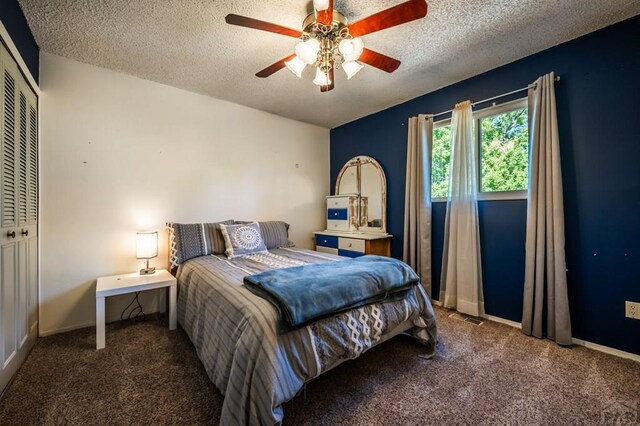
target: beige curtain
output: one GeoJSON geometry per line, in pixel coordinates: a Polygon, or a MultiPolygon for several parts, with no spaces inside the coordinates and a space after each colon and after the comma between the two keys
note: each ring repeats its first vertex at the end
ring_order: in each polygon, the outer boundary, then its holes
{"type": "Polygon", "coordinates": [[[554,84],[555,77],[553,72],[539,78],[529,90],[529,144],[530,148],[528,202],[525,277],[522,328],[525,334],[552,339],[562,345],[572,345],[571,323],[568,303],[565,252],[563,197],[559,144],[554,84]]]}
{"type": "Polygon", "coordinates": [[[449,194],[447,205],[440,297],[445,307],[454,308],[460,312],[479,317],[484,314],[477,200],[477,151],[471,101],[466,101],[456,105],[452,117],[452,139],[449,194]]]}
{"type": "Polygon", "coordinates": [[[419,275],[427,293],[431,298],[431,169],[433,120],[432,116],[421,115],[409,118],[406,173],[405,208],[403,255],[403,260],[413,268],[419,275]]]}

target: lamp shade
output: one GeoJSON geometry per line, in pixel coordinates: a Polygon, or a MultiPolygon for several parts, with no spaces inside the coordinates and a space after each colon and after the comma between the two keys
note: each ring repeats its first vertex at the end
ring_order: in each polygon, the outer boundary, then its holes
{"type": "Polygon", "coordinates": [[[352,39],[345,39],[340,42],[338,46],[339,52],[343,57],[345,61],[350,62],[355,61],[359,58],[363,51],[364,44],[360,38],[354,38],[352,39]]]}
{"type": "Polygon", "coordinates": [[[328,9],[329,5],[329,0],[313,0],[313,5],[315,10],[318,11],[322,11],[328,9]]]}
{"type": "Polygon", "coordinates": [[[138,232],[136,242],[137,247],[137,251],[136,258],[141,259],[146,259],[155,258],[158,254],[158,232],[138,232]]]}
{"type": "Polygon", "coordinates": [[[323,72],[320,68],[317,68],[315,78],[313,81],[313,83],[319,86],[326,86],[331,84],[331,81],[328,76],[327,73],[323,72]]]}
{"type": "Polygon", "coordinates": [[[287,68],[299,78],[301,77],[302,72],[306,66],[306,64],[296,56],[292,59],[290,61],[286,61],[285,64],[287,68]]]}
{"type": "Polygon", "coordinates": [[[362,69],[363,67],[364,66],[359,63],[354,61],[350,62],[344,62],[342,63],[342,67],[347,76],[348,81],[350,79],[362,69]]]}
{"type": "Polygon", "coordinates": [[[318,53],[320,48],[320,44],[318,40],[313,37],[305,42],[300,42],[296,44],[295,50],[297,58],[299,59],[307,65],[315,63],[317,60],[318,53]]]}

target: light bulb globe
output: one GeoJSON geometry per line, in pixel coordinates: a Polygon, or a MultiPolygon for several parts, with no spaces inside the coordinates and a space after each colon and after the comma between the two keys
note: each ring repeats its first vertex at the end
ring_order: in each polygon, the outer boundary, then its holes
{"type": "Polygon", "coordinates": [[[329,0],[313,0],[313,5],[315,10],[318,11],[323,11],[329,8],[329,0]]]}
{"type": "Polygon", "coordinates": [[[352,39],[345,39],[340,42],[338,48],[341,54],[346,62],[351,62],[355,61],[359,58],[362,53],[364,48],[364,44],[360,38],[354,38],[352,39]]]}
{"type": "Polygon", "coordinates": [[[299,78],[301,78],[302,71],[303,71],[307,64],[305,63],[296,56],[297,57],[295,57],[289,61],[285,61],[285,66],[294,74],[299,78]]]}
{"type": "Polygon", "coordinates": [[[315,63],[317,60],[317,50],[314,49],[313,44],[309,44],[306,42],[298,42],[295,48],[296,56],[303,62],[308,65],[315,63]]]}
{"type": "Polygon", "coordinates": [[[316,71],[315,80],[314,78],[313,83],[319,86],[326,86],[331,84],[331,81],[328,76],[327,73],[323,72],[320,68],[317,68],[316,71]]]}
{"type": "Polygon", "coordinates": [[[349,80],[363,68],[363,67],[364,66],[357,62],[353,61],[349,62],[343,62],[342,64],[342,68],[346,75],[347,75],[347,79],[349,80]]]}

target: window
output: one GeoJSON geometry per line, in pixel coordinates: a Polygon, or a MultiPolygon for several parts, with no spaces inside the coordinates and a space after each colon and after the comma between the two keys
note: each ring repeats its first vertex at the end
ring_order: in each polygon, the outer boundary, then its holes
{"type": "MultiPolygon", "coordinates": [[[[474,112],[474,117],[479,157],[478,171],[479,199],[503,199],[526,198],[526,191],[528,183],[528,119],[527,100],[523,99],[474,112]]],[[[446,199],[448,194],[451,142],[451,127],[450,120],[434,123],[432,165],[432,199],[439,201],[446,199]]]]}
{"type": "Polygon", "coordinates": [[[479,134],[480,177],[479,182],[480,192],[517,191],[523,191],[527,189],[528,183],[528,112],[526,106],[522,107],[519,102],[518,105],[510,105],[509,110],[500,112],[487,111],[494,114],[476,119],[476,129],[480,129],[479,134]]]}
{"type": "Polygon", "coordinates": [[[451,126],[449,120],[434,125],[432,153],[432,198],[446,198],[448,195],[449,173],[451,149],[451,126]]]}

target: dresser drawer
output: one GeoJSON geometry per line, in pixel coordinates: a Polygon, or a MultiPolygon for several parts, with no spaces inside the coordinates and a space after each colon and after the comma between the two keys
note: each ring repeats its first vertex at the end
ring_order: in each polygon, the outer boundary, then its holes
{"type": "Polygon", "coordinates": [[[339,249],[351,251],[363,253],[365,252],[365,241],[361,239],[356,239],[339,237],[338,246],[339,249]]]}
{"type": "Polygon", "coordinates": [[[338,253],[341,257],[342,256],[353,258],[357,257],[364,256],[364,253],[360,252],[353,251],[340,249],[339,248],[338,253]]]}
{"type": "Polygon", "coordinates": [[[327,230],[333,231],[337,230],[342,231],[349,231],[349,221],[347,220],[327,220],[327,230]]]}
{"type": "Polygon", "coordinates": [[[332,220],[347,220],[348,218],[348,211],[346,208],[342,209],[338,209],[330,208],[327,211],[327,219],[332,220]]]}
{"type": "Polygon", "coordinates": [[[316,246],[320,246],[332,248],[337,249],[338,247],[338,237],[334,236],[320,235],[316,235],[316,246]]]}
{"type": "Polygon", "coordinates": [[[330,209],[347,209],[349,205],[349,197],[328,197],[327,200],[327,208],[330,209]]]}
{"type": "Polygon", "coordinates": [[[337,255],[339,254],[339,250],[335,248],[333,248],[321,246],[317,245],[319,246],[316,246],[316,251],[319,252],[329,253],[332,254],[337,255]]]}

